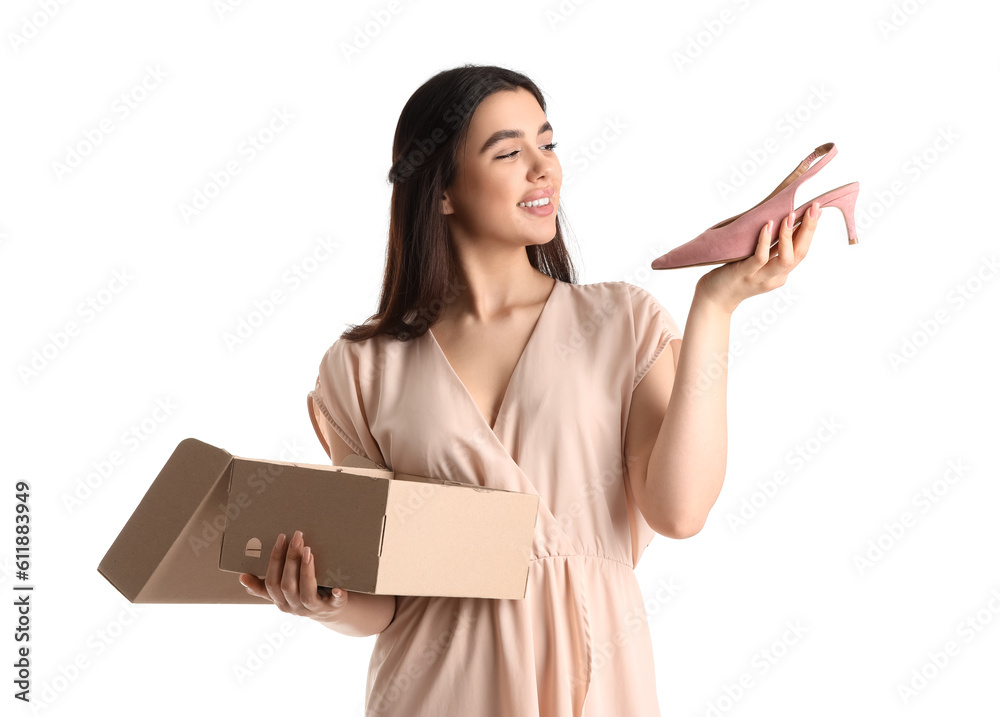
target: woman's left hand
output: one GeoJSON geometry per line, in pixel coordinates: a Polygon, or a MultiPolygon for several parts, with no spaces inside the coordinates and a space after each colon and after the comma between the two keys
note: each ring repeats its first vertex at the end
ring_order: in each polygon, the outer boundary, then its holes
{"type": "Polygon", "coordinates": [[[788,224],[792,216],[792,212],[780,222],[777,248],[770,249],[773,233],[765,224],[759,235],[755,253],[743,260],[726,263],[702,276],[697,283],[697,291],[730,313],[746,298],[772,290],[783,285],[790,271],[802,261],[808,250],[821,210],[818,202],[814,202],[803,216],[800,224],[794,233],[788,224]]]}

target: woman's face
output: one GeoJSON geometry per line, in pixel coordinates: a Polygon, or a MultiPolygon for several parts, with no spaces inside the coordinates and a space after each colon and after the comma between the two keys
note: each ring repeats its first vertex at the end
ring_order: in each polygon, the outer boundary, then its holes
{"type": "Polygon", "coordinates": [[[562,178],[561,165],[552,147],[553,131],[535,97],[525,88],[512,91],[499,91],[488,96],[475,110],[464,144],[459,147],[455,180],[445,193],[441,209],[447,216],[453,239],[481,246],[482,241],[499,242],[515,246],[548,243],[555,235],[559,194],[562,178]],[[532,209],[521,208],[517,204],[540,190],[549,195],[549,205],[532,209]],[[520,132],[521,136],[502,136],[511,132],[520,132]]]}

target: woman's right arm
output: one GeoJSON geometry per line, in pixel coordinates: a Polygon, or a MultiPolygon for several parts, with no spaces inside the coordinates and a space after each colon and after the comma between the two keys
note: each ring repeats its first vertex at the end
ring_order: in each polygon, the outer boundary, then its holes
{"type": "Polygon", "coordinates": [[[344,635],[363,637],[380,633],[389,625],[394,617],[396,608],[396,596],[371,594],[351,591],[347,591],[348,599],[342,614],[335,619],[312,618],[317,622],[344,635]]]}
{"type": "MultiPolygon", "coordinates": [[[[308,617],[325,626],[344,635],[364,637],[379,633],[390,624],[395,615],[396,595],[380,595],[341,590],[342,596],[338,597],[327,589],[319,594],[315,577],[314,561],[303,562],[306,554],[300,533],[296,531],[292,541],[296,545],[287,547],[283,535],[279,536],[272,551],[265,581],[249,574],[240,574],[240,580],[250,593],[273,601],[282,611],[308,617]]],[[[315,404],[311,404],[315,422],[334,467],[354,452],[330,426],[323,416],[315,412],[315,404]]]]}
{"type": "Polygon", "coordinates": [[[333,630],[349,636],[368,636],[379,633],[387,627],[394,617],[396,606],[396,595],[376,595],[339,589],[319,591],[315,574],[315,563],[310,548],[304,545],[302,531],[295,531],[291,541],[286,540],[284,533],[279,535],[272,550],[264,580],[248,573],[240,573],[240,581],[251,594],[270,600],[283,612],[308,617],[333,630]]]}

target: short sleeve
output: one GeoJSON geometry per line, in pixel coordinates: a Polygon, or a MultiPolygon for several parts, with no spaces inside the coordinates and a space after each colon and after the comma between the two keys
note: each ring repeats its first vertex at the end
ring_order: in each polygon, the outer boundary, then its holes
{"type": "Polygon", "coordinates": [[[307,393],[307,407],[314,430],[327,455],[331,455],[328,443],[324,436],[324,426],[319,425],[317,421],[324,421],[326,426],[333,429],[355,453],[382,465],[382,456],[376,441],[370,431],[361,384],[361,366],[362,356],[357,343],[339,339],[326,352],[321,360],[314,389],[307,393]]]}
{"type": "Polygon", "coordinates": [[[635,370],[632,389],[633,391],[671,340],[683,338],[681,330],[676,322],[651,293],[640,287],[626,283],[631,297],[633,332],[635,343],[635,370]]]}

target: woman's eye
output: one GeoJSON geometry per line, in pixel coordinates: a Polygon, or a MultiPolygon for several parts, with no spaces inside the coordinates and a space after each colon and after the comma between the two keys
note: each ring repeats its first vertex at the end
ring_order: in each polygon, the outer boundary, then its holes
{"type": "MultiPolygon", "coordinates": [[[[515,156],[521,150],[516,150],[508,154],[497,157],[497,159],[503,159],[515,156]]],[[[541,146],[549,151],[554,150],[558,145],[558,143],[551,143],[549,144],[541,146]]]]}

